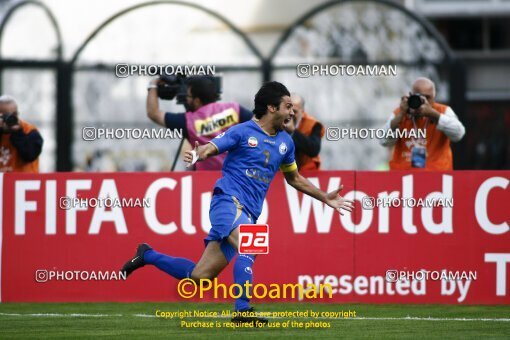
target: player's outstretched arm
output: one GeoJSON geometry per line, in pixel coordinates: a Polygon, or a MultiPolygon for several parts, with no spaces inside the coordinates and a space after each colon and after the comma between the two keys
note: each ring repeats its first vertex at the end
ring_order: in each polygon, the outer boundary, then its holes
{"type": "Polygon", "coordinates": [[[285,180],[286,178],[287,183],[293,187],[297,190],[302,192],[320,201],[325,203],[329,206],[336,210],[343,216],[342,210],[352,211],[354,204],[353,200],[348,200],[339,195],[339,192],[342,190],[343,186],[342,184],[339,188],[329,193],[324,192],[316,187],[307,179],[299,174],[298,170],[294,170],[289,172],[284,172],[285,180]]]}
{"type": "Polygon", "coordinates": [[[218,149],[212,143],[208,143],[204,145],[200,146],[197,140],[195,143],[195,148],[192,150],[185,151],[184,156],[184,162],[189,164],[185,167],[190,167],[198,161],[202,161],[214,155],[218,154],[218,149]]]}

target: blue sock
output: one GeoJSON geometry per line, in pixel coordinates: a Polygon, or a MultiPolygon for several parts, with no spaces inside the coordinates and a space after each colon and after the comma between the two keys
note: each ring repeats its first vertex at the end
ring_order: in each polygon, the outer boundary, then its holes
{"type": "MultiPolygon", "coordinates": [[[[240,298],[236,299],[235,304],[235,310],[237,311],[244,310],[250,308],[249,300],[243,287],[246,282],[252,283],[252,279],[253,275],[252,267],[254,263],[255,256],[253,255],[239,254],[236,259],[233,270],[234,278],[235,283],[241,285],[243,288],[242,294],[240,298]]],[[[236,295],[240,293],[236,290],[236,295]]]]}
{"type": "Polygon", "coordinates": [[[153,250],[149,250],[144,253],[143,259],[146,264],[151,264],[155,266],[159,269],[167,273],[177,279],[189,278],[195,266],[195,263],[187,259],[183,258],[172,257],[164,254],[159,253],[153,250]]]}

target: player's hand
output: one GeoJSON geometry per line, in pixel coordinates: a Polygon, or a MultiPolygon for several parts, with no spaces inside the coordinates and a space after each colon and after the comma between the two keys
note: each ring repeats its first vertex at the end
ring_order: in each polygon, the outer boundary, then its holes
{"type": "Polygon", "coordinates": [[[351,212],[354,207],[354,201],[350,200],[348,200],[339,195],[339,192],[343,189],[343,185],[342,184],[339,188],[327,194],[325,203],[336,210],[342,215],[344,215],[342,211],[343,210],[351,212]]]}
{"type": "Polygon", "coordinates": [[[188,163],[186,167],[187,168],[188,168],[196,163],[199,159],[199,154],[198,152],[199,144],[197,140],[195,143],[195,148],[192,150],[185,151],[184,156],[184,162],[188,163]]]}

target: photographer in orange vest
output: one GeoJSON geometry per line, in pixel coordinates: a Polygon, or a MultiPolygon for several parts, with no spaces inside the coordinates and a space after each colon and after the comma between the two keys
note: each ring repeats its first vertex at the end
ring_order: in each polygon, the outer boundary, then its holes
{"type": "Polygon", "coordinates": [[[0,98],[0,172],[26,172],[35,173],[39,172],[39,163],[38,158],[42,150],[43,143],[43,139],[35,126],[23,120],[19,119],[18,106],[14,98],[3,94],[0,98]]]}
{"type": "Polygon", "coordinates": [[[321,123],[304,111],[305,105],[304,99],[299,95],[295,93],[291,93],[291,98],[294,114],[293,119],[285,126],[285,130],[292,136],[295,146],[296,153],[295,156],[298,168],[300,171],[309,170],[319,170],[321,163],[320,156],[321,140],[325,134],[325,130],[321,123]]]}
{"type": "Polygon", "coordinates": [[[424,130],[425,138],[389,138],[381,140],[382,146],[394,146],[392,157],[389,164],[391,170],[407,170],[411,169],[440,170],[446,171],[453,169],[452,153],[450,143],[459,141],[465,135],[465,128],[450,106],[435,102],[436,92],[435,85],[430,79],[421,77],[414,82],[411,93],[402,97],[399,108],[395,109],[384,126],[385,130],[415,131],[424,130]]]}

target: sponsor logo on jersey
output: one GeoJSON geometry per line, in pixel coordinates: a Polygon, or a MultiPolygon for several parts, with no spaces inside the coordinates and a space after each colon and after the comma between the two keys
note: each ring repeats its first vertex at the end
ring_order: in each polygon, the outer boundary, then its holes
{"type": "Polygon", "coordinates": [[[258,144],[258,140],[254,137],[249,137],[248,141],[248,145],[251,147],[256,147],[258,144]]]}

